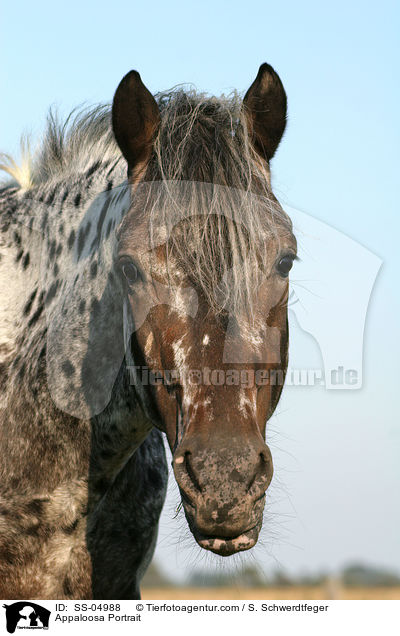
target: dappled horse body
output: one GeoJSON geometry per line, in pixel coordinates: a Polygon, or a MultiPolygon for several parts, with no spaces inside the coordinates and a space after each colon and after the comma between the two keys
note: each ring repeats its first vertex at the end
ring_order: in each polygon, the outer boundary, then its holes
{"type": "Polygon", "coordinates": [[[265,427],[279,400],[287,363],[288,334],[287,323],[288,275],[297,249],[290,221],[271,192],[269,165],[285,129],[286,96],[278,75],[264,63],[242,102],[237,96],[217,99],[179,89],[152,97],[135,70],[122,78],[111,109],[99,107],[62,126],[51,118],[39,153],[19,169],[10,161],[5,167],[15,178],[0,190],[0,374],[1,396],[0,591],[1,598],[139,598],[139,583],[152,557],[167,483],[167,469],[162,434],[166,433],[173,457],[172,465],[190,530],[200,546],[224,557],[254,546],[260,533],[266,491],[272,477],[272,458],[265,440],[265,427]]]}

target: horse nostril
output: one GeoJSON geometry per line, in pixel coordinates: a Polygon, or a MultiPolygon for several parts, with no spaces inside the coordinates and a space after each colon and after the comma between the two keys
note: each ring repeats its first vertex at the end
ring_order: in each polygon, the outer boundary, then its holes
{"type": "Polygon", "coordinates": [[[193,484],[198,492],[202,492],[202,489],[200,484],[195,473],[191,464],[190,458],[191,454],[190,451],[186,451],[184,456],[185,466],[187,473],[193,484]]]}
{"type": "Polygon", "coordinates": [[[262,460],[266,467],[269,463],[270,464],[272,457],[271,458],[271,453],[268,447],[266,446],[262,452],[261,450],[260,456],[262,460]]]}
{"type": "Polygon", "coordinates": [[[269,471],[270,457],[263,450],[259,455],[259,460],[255,470],[254,474],[249,483],[247,487],[247,492],[249,492],[253,487],[257,479],[264,476],[266,477],[269,471]]]}

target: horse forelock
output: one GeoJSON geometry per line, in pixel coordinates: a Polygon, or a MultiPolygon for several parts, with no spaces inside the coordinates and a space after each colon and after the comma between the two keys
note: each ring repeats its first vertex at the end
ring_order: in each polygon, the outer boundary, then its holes
{"type": "Polygon", "coordinates": [[[227,97],[215,98],[193,91],[186,92],[180,88],[157,96],[161,114],[161,122],[143,183],[133,185],[132,194],[133,205],[121,233],[134,238],[136,225],[142,227],[147,223],[148,245],[166,243],[166,270],[177,265],[200,290],[214,313],[225,310],[239,314],[246,306],[251,315],[255,291],[271,267],[271,253],[283,238],[292,237],[292,224],[271,192],[268,165],[260,160],[250,144],[240,96],[235,92],[227,97]]]}
{"type": "Polygon", "coordinates": [[[191,285],[199,291],[214,314],[225,310],[239,315],[245,308],[251,316],[259,285],[269,273],[281,246],[292,240],[292,227],[290,221],[273,197],[252,192],[209,183],[178,181],[145,182],[136,188],[131,209],[124,219],[119,234],[121,242],[142,252],[153,252],[158,254],[150,263],[151,273],[156,276],[164,272],[172,287],[177,285],[183,277],[183,285],[191,285]],[[159,253],[163,245],[162,259],[159,253]]]}

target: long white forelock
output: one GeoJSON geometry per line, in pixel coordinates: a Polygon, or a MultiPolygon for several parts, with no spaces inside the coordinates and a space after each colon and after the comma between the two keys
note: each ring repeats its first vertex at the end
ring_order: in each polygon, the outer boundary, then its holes
{"type": "MultiPolygon", "coordinates": [[[[291,222],[281,208],[271,199],[250,192],[213,184],[194,182],[146,182],[138,186],[133,203],[150,218],[149,237],[149,250],[163,243],[167,245],[166,271],[173,273],[177,264],[201,290],[210,306],[216,312],[224,310],[239,312],[245,308],[252,314],[255,291],[265,276],[270,258],[266,245],[268,238],[291,234],[291,222]],[[185,219],[191,221],[185,225],[185,219]],[[221,278],[221,271],[226,273],[221,278]]],[[[155,271],[159,265],[153,264],[155,271]]]]}

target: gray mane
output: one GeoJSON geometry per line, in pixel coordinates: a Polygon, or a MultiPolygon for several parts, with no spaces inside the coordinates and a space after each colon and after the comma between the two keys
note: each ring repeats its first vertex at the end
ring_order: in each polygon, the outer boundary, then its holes
{"type": "Polygon", "coordinates": [[[4,154],[0,155],[0,169],[7,173],[21,188],[32,193],[36,190],[60,182],[67,182],[78,179],[94,166],[93,171],[103,164],[122,160],[121,154],[114,139],[111,128],[110,106],[106,105],[99,105],[95,107],[73,111],[64,122],[61,122],[56,112],[50,110],[47,119],[47,126],[40,145],[33,154],[30,141],[25,138],[21,140],[21,157],[19,165],[11,156],[4,154]]]}
{"type": "Polygon", "coordinates": [[[50,110],[47,120],[47,128],[43,139],[42,146],[33,164],[33,171],[32,180],[35,185],[40,185],[55,180],[68,180],[86,173],[90,168],[94,171],[97,166],[114,161],[123,161],[112,132],[110,107],[106,105],[99,105],[95,107],[79,111],[73,111],[64,122],[60,122],[57,115],[50,110]]]}
{"type": "MultiPolygon", "coordinates": [[[[186,91],[179,87],[171,91],[160,93],[155,97],[161,112],[161,124],[155,145],[155,158],[151,172],[148,176],[151,180],[172,180],[203,181],[234,187],[247,188],[254,172],[254,156],[249,146],[241,109],[241,97],[235,92],[227,97],[214,98],[192,90],[186,91]]],[[[29,166],[30,189],[43,186],[56,179],[65,181],[83,174],[94,165],[110,161],[122,160],[121,153],[115,141],[111,126],[111,107],[107,104],[101,104],[94,107],[72,111],[65,121],[61,121],[56,112],[50,110],[47,119],[47,125],[39,148],[32,154],[29,141],[23,138],[21,142],[21,160],[29,166]]],[[[13,158],[3,154],[0,168],[10,174],[17,165],[13,158]]]]}

